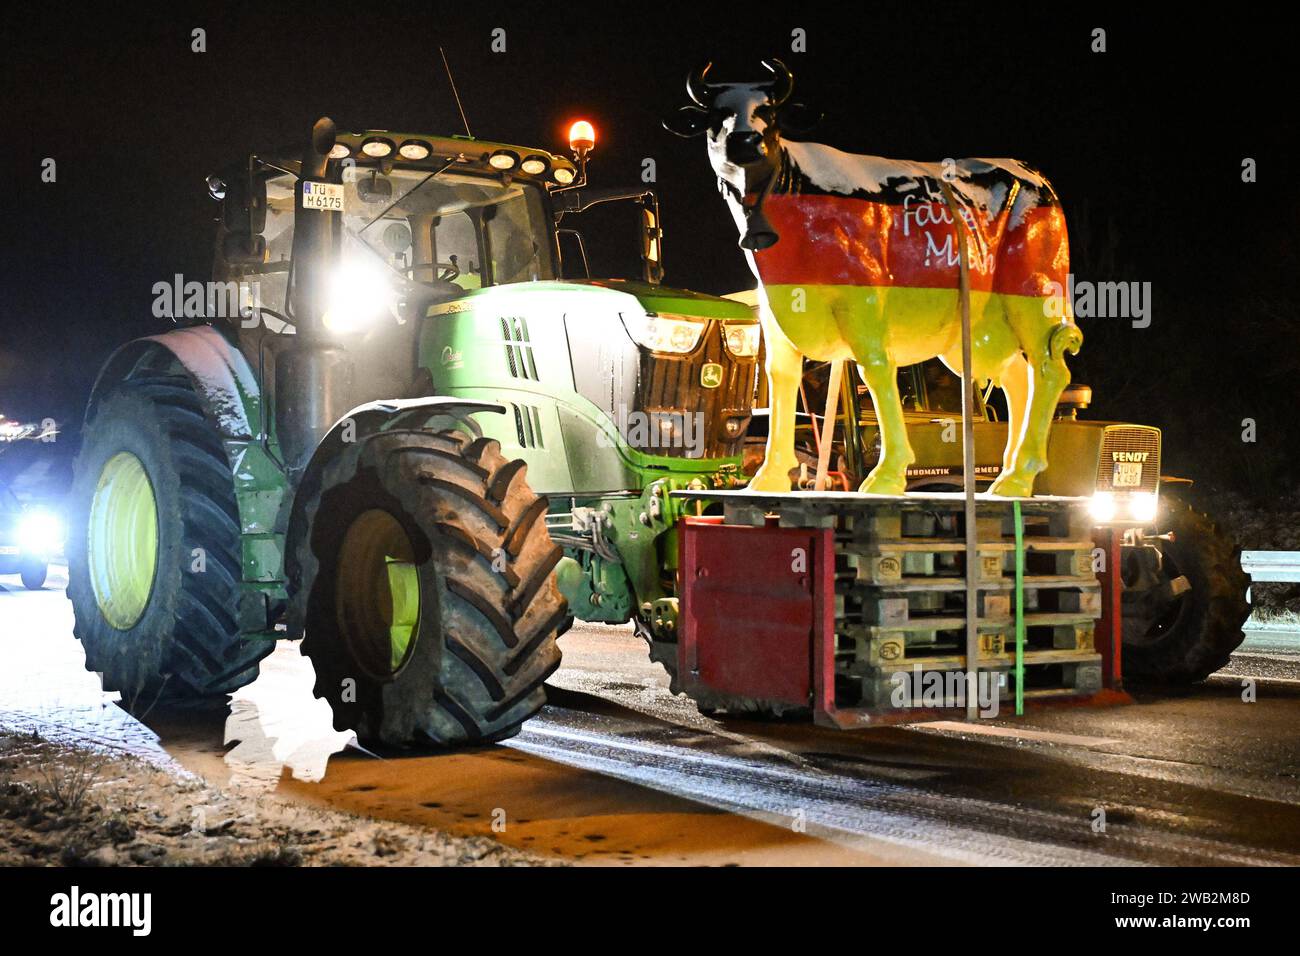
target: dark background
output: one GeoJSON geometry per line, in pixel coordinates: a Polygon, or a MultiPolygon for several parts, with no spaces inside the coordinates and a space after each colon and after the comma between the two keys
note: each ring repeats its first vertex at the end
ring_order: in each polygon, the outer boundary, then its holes
{"type": "MultiPolygon", "coordinates": [[[[1079,279],[1152,282],[1152,327],[1140,331],[1121,319],[1080,319],[1086,341],[1073,375],[1096,390],[1090,415],[1156,424],[1166,430],[1165,470],[1265,500],[1294,489],[1300,446],[1295,379],[1300,367],[1300,324],[1296,307],[1298,199],[1293,165],[1295,56],[1283,24],[1240,7],[1228,21],[1179,8],[1140,17],[1128,11],[1027,15],[1022,7],[846,4],[549,4],[354,4],[286,12],[233,8],[111,17],[48,4],[9,17],[0,47],[4,79],[3,270],[0,274],[0,411],[14,418],[56,417],[75,427],[96,369],[116,344],[167,327],[151,315],[152,285],[180,272],[188,279],[208,278],[215,207],[203,177],[254,149],[305,139],[314,118],[328,113],[343,127],[462,132],[437,49],[444,45],[476,136],[561,151],[570,120],[589,117],[599,133],[591,177],[602,185],[638,182],[643,157],[654,157],[665,219],[667,283],[720,294],[753,286],[699,140],[676,140],[657,120],[684,101],[683,76],[706,58],[735,79],[759,77],[759,58],[780,55],[796,73],[796,95],[827,113],[812,138],[847,150],[899,158],[1013,156],[1043,169],[1062,197],[1070,229],[1073,271],[1079,279]],[[1089,52],[1093,27],[1107,29],[1107,53],[1089,52]],[[1258,183],[1241,182],[1242,158],[1258,160],[1258,183]],[[808,53],[790,53],[790,32],[806,29],[808,53]],[[57,183],[41,183],[41,160],[57,159],[57,183]],[[194,27],[207,30],[207,53],[189,51],[194,27]],[[507,52],[489,51],[494,26],[507,30],[507,52]],[[1257,421],[1258,442],[1242,443],[1244,418],[1257,421]]],[[[632,209],[615,207],[591,216],[585,227],[596,273],[632,275],[636,269],[632,209]]]]}

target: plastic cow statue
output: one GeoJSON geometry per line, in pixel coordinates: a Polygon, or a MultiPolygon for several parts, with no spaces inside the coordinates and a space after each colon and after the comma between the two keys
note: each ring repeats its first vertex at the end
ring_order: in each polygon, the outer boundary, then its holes
{"type": "Polygon", "coordinates": [[[855,360],[868,387],[881,428],[881,456],[859,491],[901,495],[914,454],[908,440],[897,383],[897,368],[938,357],[960,375],[959,243],[953,209],[965,222],[975,381],[991,380],[1003,389],[1009,409],[1009,431],[1002,471],[990,491],[1006,496],[1030,496],[1036,475],[1045,468],[1048,433],[1059,397],[1070,378],[1064,355],[1077,353],[1083,339],[1062,293],[1069,267],[1066,225],[1057,197],[1046,179],[1020,162],[1006,159],[969,159],[924,163],[849,154],[824,145],[783,139],[782,124],[794,133],[805,108],[788,102],[793,80],[788,68],[776,60],[763,62],[769,77],[753,83],[710,83],[707,66],[688,77],[687,91],[694,104],[678,111],[664,126],[682,136],[705,134],[709,157],[742,236],[740,242],[759,281],[771,401],[771,420],[765,460],[749,487],[768,492],[789,490],[788,472],[797,465],[794,450],[795,403],[804,357],[820,361],[855,360]]]}

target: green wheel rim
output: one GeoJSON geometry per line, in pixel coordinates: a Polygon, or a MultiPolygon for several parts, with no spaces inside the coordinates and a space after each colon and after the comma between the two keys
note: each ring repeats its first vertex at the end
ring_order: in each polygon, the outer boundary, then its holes
{"type": "Polygon", "coordinates": [[[372,509],[360,514],[348,528],[339,551],[336,593],[337,619],[342,637],[359,666],[372,677],[384,680],[391,679],[408,660],[417,638],[420,613],[419,575],[410,539],[398,521],[386,511],[372,509]]]}
{"type": "Polygon", "coordinates": [[[105,621],[117,630],[128,630],[138,622],[150,601],[157,564],[158,533],[157,506],[153,488],[143,464],[132,453],[122,452],[111,458],[103,468],[91,503],[88,532],[88,563],[90,578],[98,606],[105,621]]]}

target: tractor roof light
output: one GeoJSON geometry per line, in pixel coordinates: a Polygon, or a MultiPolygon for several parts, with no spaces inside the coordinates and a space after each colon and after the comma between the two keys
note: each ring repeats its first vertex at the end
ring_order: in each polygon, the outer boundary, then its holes
{"type": "Polygon", "coordinates": [[[328,154],[328,158],[334,160],[339,160],[347,158],[351,155],[351,149],[346,143],[337,142],[331,149],[328,154]]]}
{"type": "Polygon", "coordinates": [[[522,162],[520,168],[522,172],[531,175],[541,175],[545,173],[549,164],[545,158],[536,154],[526,156],[522,162]]]}
{"type": "Polygon", "coordinates": [[[426,159],[431,153],[431,147],[425,142],[418,140],[407,140],[401,144],[398,150],[399,155],[404,159],[412,161],[420,161],[426,159]]]}
{"type": "Polygon", "coordinates": [[[394,145],[390,140],[380,137],[373,137],[364,141],[361,146],[361,152],[367,156],[373,158],[383,158],[391,155],[394,150],[394,145]]]}
{"type": "Polygon", "coordinates": [[[519,162],[519,158],[517,154],[510,150],[504,149],[499,149],[492,153],[488,158],[488,163],[491,167],[500,171],[508,171],[514,168],[519,162]]]}
{"type": "Polygon", "coordinates": [[[573,183],[575,176],[574,170],[568,167],[563,166],[555,168],[552,172],[552,176],[556,182],[562,186],[567,186],[573,183]]]}
{"type": "Polygon", "coordinates": [[[595,144],[595,132],[591,123],[584,120],[578,120],[572,124],[569,130],[569,147],[575,154],[582,155],[594,148],[595,144]]]}

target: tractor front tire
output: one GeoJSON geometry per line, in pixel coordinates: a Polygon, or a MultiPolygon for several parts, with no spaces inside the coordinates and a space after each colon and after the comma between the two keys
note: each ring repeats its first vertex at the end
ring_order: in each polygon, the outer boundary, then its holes
{"type": "Polygon", "coordinates": [[[68,594],[75,612],[75,634],[85,649],[87,670],[101,673],[105,690],[120,692],[127,708],[140,713],[159,700],[180,701],[226,694],[255,679],[259,660],[272,650],[271,642],[242,639],[236,614],[242,577],[239,521],[230,466],[222,444],[186,376],[159,375],[125,381],[105,397],[86,427],[72,482],[68,594]]]}
{"type": "Polygon", "coordinates": [[[1162,531],[1172,533],[1172,540],[1159,542],[1162,559],[1158,572],[1135,572],[1127,555],[1121,572],[1124,578],[1122,647],[1124,680],[1134,684],[1174,686],[1199,682],[1224,666],[1244,638],[1242,627],[1250,612],[1246,597],[1250,579],[1240,568],[1239,550],[1206,516],[1173,498],[1166,499],[1169,517],[1162,531]]]}
{"type": "Polygon", "coordinates": [[[514,735],[545,703],[544,681],[561,663],[556,638],[569,613],[552,574],[561,553],[545,527],[546,500],[534,494],[525,482],[525,463],[504,459],[496,440],[473,439],[458,431],[404,430],[379,434],[342,453],[323,470],[319,487],[305,503],[304,532],[295,546],[295,593],[290,617],[304,628],[302,652],[315,665],[315,694],[330,703],[336,730],[354,730],[361,739],[395,747],[448,747],[497,741],[514,735]]]}

